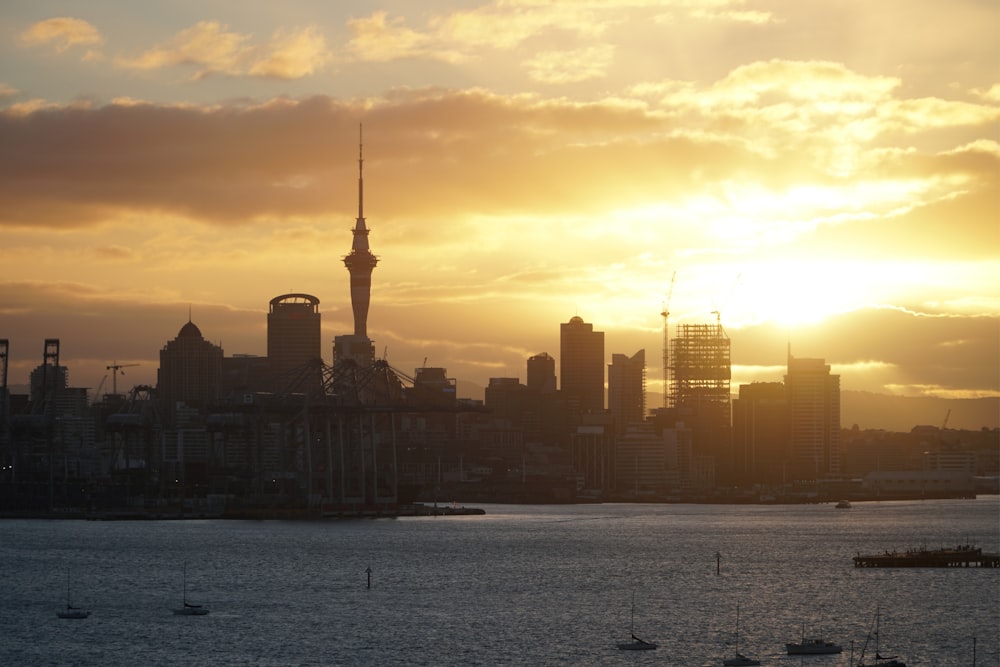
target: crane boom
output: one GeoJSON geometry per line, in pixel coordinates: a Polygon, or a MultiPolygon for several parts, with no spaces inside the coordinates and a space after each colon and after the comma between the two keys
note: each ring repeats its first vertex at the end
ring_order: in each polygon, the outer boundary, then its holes
{"type": "Polygon", "coordinates": [[[117,396],[117,377],[119,374],[124,375],[124,371],[120,369],[141,365],[137,363],[125,364],[118,364],[116,361],[111,365],[106,366],[106,370],[112,370],[113,390],[113,394],[117,396]]]}

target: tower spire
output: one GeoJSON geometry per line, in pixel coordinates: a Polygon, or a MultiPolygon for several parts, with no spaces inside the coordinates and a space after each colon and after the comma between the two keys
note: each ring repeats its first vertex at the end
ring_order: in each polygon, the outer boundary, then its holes
{"type": "Polygon", "coordinates": [[[363,226],[364,221],[363,206],[363,126],[359,122],[359,157],[358,161],[359,169],[359,178],[358,185],[359,189],[358,204],[358,223],[363,226]]]}
{"type": "Polygon", "coordinates": [[[359,123],[359,143],[358,216],[353,233],[352,250],[343,260],[350,274],[351,298],[354,317],[354,336],[367,339],[367,318],[370,302],[371,274],[378,261],[377,257],[370,251],[367,227],[363,212],[363,158],[362,127],[359,123]]]}

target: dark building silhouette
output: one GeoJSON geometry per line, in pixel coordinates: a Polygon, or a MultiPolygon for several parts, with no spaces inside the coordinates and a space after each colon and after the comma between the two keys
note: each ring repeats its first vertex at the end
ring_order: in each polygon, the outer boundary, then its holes
{"type": "Polygon", "coordinates": [[[527,381],[526,385],[529,389],[543,393],[550,393],[555,392],[557,388],[555,368],[555,359],[547,353],[543,352],[528,358],[527,363],[527,381]]]}
{"type": "Polygon", "coordinates": [[[560,324],[560,388],[564,398],[568,403],[576,405],[579,413],[596,413],[604,410],[604,332],[593,331],[593,324],[586,323],[578,316],[574,316],[566,323],[560,324]]]}
{"type": "Polygon", "coordinates": [[[779,382],[761,382],[739,386],[739,396],[733,403],[733,455],[732,466],[734,483],[745,485],[757,483],[773,485],[782,483],[789,457],[789,424],[788,397],[784,384],[779,382]]]}
{"type": "Polygon", "coordinates": [[[348,358],[363,368],[371,366],[374,360],[374,346],[367,334],[367,319],[370,305],[372,272],[379,260],[371,251],[369,245],[369,231],[366,226],[363,209],[363,157],[359,145],[358,215],[353,232],[352,250],[343,260],[350,274],[350,293],[354,323],[354,331],[352,335],[336,336],[334,343],[334,366],[348,358]]]}
{"type": "Polygon", "coordinates": [[[731,374],[730,341],[720,323],[710,324],[679,324],[675,338],[671,340],[671,381],[668,402],[680,420],[691,430],[692,443],[692,468],[691,479],[700,479],[702,484],[726,483],[731,475],[731,408],[730,385],[731,374]]]}
{"type": "Polygon", "coordinates": [[[221,388],[223,349],[205,339],[197,326],[190,319],[180,330],[176,338],[165,345],[160,352],[160,363],[157,375],[157,394],[167,417],[172,420],[179,402],[192,407],[199,407],[219,398],[221,388]]]}
{"type": "Polygon", "coordinates": [[[271,300],[267,321],[267,352],[271,390],[275,392],[296,392],[315,391],[321,383],[321,318],[318,298],[308,294],[292,293],[278,296],[271,300]]]}
{"type": "Polygon", "coordinates": [[[788,370],[785,380],[788,397],[790,428],[791,462],[795,476],[800,479],[813,479],[840,472],[840,396],[839,375],[831,375],[829,366],[821,359],[797,359],[788,354],[788,370]]]}
{"type": "Polygon", "coordinates": [[[612,354],[612,362],[608,367],[608,408],[615,418],[615,434],[624,434],[630,424],[642,423],[645,416],[645,382],[646,378],[645,349],[637,351],[632,357],[618,353],[612,354]]]}
{"type": "Polygon", "coordinates": [[[507,419],[513,426],[522,427],[527,394],[527,388],[519,382],[519,378],[510,378],[494,377],[489,379],[488,385],[485,389],[485,407],[495,416],[507,419]]]}

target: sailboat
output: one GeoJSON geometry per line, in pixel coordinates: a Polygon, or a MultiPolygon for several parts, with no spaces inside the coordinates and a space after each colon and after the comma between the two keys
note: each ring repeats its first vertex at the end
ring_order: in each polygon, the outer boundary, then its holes
{"type": "Polygon", "coordinates": [[[873,622],[874,632],[870,630],[863,647],[857,667],[906,667],[905,663],[897,659],[897,656],[881,656],[879,650],[880,607],[877,605],[875,618],[873,622]],[[868,647],[869,641],[874,637],[875,645],[875,658],[873,663],[865,663],[865,653],[868,647]]]}
{"type": "Polygon", "coordinates": [[[632,602],[630,626],[630,636],[632,641],[620,643],[616,647],[621,650],[656,650],[657,644],[643,640],[637,637],[634,633],[635,594],[633,590],[632,598],[632,602]]]}
{"type": "Polygon", "coordinates": [[[86,611],[78,607],[73,606],[71,602],[70,589],[70,575],[67,570],[67,582],[66,605],[66,609],[61,611],[56,612],[58,618],[67,619],[85,619],[89,617],[91,613],[90,611],[86,611]]]}
{"type": "Polygon", "coordinates": [[[186,563],[185,561],[183,573],[183,603],[182,607],[173,609],[174,615],[193,616],[209,615],[209,609],[201,605],[192,604],[187,601],[186,594],[186,563]]]}
{"type": "Polygon", "coordinates": [[[739,635],[739,603],[737,604],[736,625],[736,650],[735,657],[722,660],[725,667],[747,667],[761,665],[760,661],[748,657],[740,653],[738,649],[739,635]]]}

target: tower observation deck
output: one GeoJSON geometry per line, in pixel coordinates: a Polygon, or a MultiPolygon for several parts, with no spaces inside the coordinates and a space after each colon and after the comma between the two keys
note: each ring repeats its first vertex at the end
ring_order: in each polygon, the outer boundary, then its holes
{"type": "Polygon", "coordinates": [[[370,305],[372,272],[378,262],[378,258],[371,252],[369,244],[369,233],[363,211],[363,143],[359,142],[358,216],[353,231],[353,241],[350,253],[342,259],[350,275],[350,293],[354,323],[354,334],[336,337],[334,347],[334,362],[345,359],[353,359],[359,366],[368,367],[374,360],[374,347],[367,334],[367,319],[370,305]]]}

